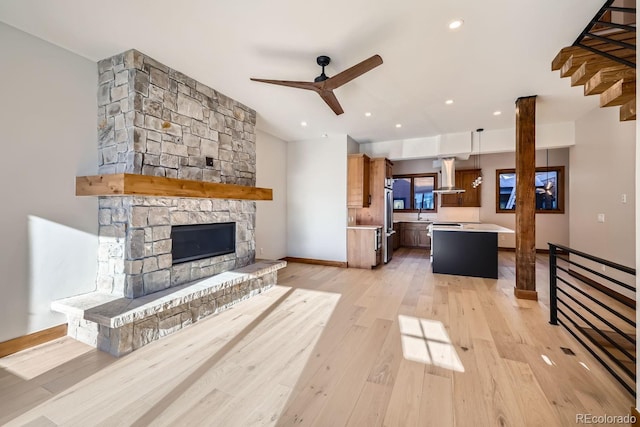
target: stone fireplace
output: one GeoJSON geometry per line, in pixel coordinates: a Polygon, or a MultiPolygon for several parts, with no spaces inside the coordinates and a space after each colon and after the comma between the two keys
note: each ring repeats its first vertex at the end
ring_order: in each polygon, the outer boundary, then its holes
{"type": "MultiPolygon", "coordinates": [[[[96,293],[55,302],[52,308],[69,314],[69,335],[117,355],[124,354],[163,335],[165,320],[172,317],[168,329],[175,330],[177,326],[191,323],[275,284],[277,277],[276,270],[287,264],[281,262],[263,265],[264,269],[255,267],[255,201],[209,198],[126,196],[99,196],[99,239],[97,287],[96,293]],[[202,258],[193,257],[174,262],[172,237],[186,226],[225,224],[234,223],[233,249],[202,258]],[[235,277],[227,283],[220,274],[232,270],[246,274],[246,284],[235,277]],[[193,296],[189,291],[194,285],[198,290],[193,296]],[[200,308],[213,301],[213,307],[200,308]]],[[[255,111],[135,50],[131,50],[98,62],[98,130],[99,174],[104,175],[124,173],[206,182],[255,186],[256,158],[255,111]]]]}
{"type": "MultiPolygon", "coordinates": [[[[105,174],[121,172],[255,186],[255,111],[135,50],[129,51],[98,62],[99,80],[98,96],[99,172],[105,174]]],[[[99,265],[97,289],[130,298],[135,298],[253,263],[255,259],[255,202],[235,200],[134,197],[101,197],[99,203],[99,265]],[[212,259],[172,265],[171,248],[171,227],[178,225],[236,222],[236,253],[212,259]]]]}
{"type": "Polygon", "coordinates": [[[172,249],[172,262],[175,264],[235,253],[235,249],[236,222],[227,222],[225,223],[203,224],[191,225],[173,226],[171,231],[172,249]]]}

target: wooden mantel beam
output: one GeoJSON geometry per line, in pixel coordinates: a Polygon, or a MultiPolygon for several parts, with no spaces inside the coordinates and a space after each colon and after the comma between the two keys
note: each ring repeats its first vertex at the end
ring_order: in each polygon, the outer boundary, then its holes
{"type": "Polygon", "coordinates": [[[516,298],[537,300],[535,267],[536,259],[535,232],[535,121],[536,96],[520,97],[516,102],[516,216],[516,285],[514,292],[516,298]]]}
{"type": "Polygon", "coordinates": [[[253,200],[273,200],[272,189],[238,185],[190,180],[135,174],[106,174],[108,175],[85,176],[76,177],[76,196],[117,196],[134,195],[145,196],[168,197],[207,198],[253,200]]]}

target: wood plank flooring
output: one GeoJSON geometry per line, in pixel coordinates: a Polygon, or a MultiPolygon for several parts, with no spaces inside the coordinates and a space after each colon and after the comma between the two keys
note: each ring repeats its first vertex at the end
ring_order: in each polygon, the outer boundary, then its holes
{"type": "Polygon", "coordinates": [[[500,253],[500,279],[494,280],[432,274],[426,250],[400,249],[389,264],[372,271],[291,263],[280,272],[278,287],[117,360],[67,337],[0,359],[0,424],[15,426],[82,426],[145,425],[266,426],[558,426],[575,425],[577,413],[626,415],[634,401],[562,328],[548,325],[547,256],[537,258],[539,302],[514,299],[514,254],[500,253]],[[577,355],[566,355],[559,347],[570,347],[577,355]]]}

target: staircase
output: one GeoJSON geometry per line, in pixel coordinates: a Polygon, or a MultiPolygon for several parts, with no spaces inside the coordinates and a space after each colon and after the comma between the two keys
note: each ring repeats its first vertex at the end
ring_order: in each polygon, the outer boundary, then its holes
{"type": "Polygon", "coordinates": [[[584,95],[600,95],[600,107],[620,106],[620,121],[636,120],[636,53],[635,0],[607,0],[603,6],[572,45],[561,49],[552,62],[552,71],[560,70],[561,78],[570,77],[572,86],[584,85],[584,95]]]}
{"type": "MultiPolygon", "coordinates": [[[[594,329],[586,327],[580,327],[579,330],[593,343],[597,346],[601,346],[612,355],[615,360],[632,372],[636,372],[636,346],[623,338],[622,336],[612,331],[603,330],[598,332],[594,329]]],[[[635,333],[634,331],[626,331],[626,335],[633,337],[635,333]]]]}

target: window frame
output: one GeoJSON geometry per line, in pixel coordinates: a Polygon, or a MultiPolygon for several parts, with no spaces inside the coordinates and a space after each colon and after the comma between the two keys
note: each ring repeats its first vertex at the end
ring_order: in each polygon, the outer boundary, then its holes
{"type": "MultiPolygon", "coordinates": [[[[541,167],[536,167],[534,172],[556,172],[558,177],[558,187],[557,191],[558,197],[558,209],[552,210],[538,209],[534,210],[536,214],[565,214],[565,166],[543,166],[541,167]]],[[[516,174],[516,168],[508,168],[506,169],[496,169],[495,176],[495,201],[496,213],[510,213],[515,214],[515,209],[500,209],[500,174],[516,174]]]]}
{"type": "MultiPolygon", "coordinates": [[[[434,190],[438,188],[438,175],[437,171],[432,173],[408,174],[402,174],[392,175],[392,179],[402,179],[409,178],[411,179],[410,188],[410,197],[411,205],[413,208],[414,204],[415,193],[414,186],[414,178],[434,178],[434,190]]],[[[436,213],[438,208],[438,194],[434,192],[434,209],[422,209],[422,212],[436,213]]],[[[420,209],[410,208],[412,209],[395,209],[394,207],[393,213],[416,213],[420,212],[420,209]]]]}

